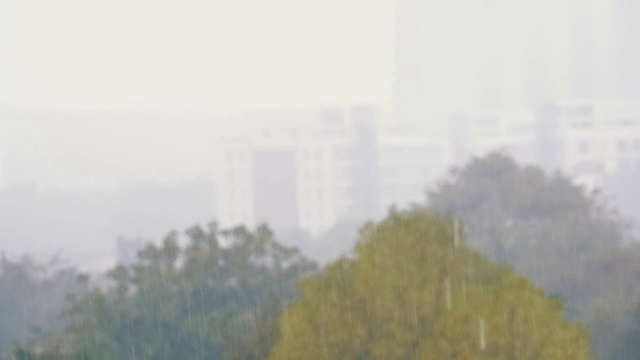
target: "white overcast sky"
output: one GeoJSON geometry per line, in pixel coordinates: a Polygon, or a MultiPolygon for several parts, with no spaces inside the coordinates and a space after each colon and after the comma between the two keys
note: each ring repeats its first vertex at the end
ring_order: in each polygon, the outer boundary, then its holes
{"type": "MultiPolygon", "coordinates": [[[[177,114],[192,112],[215,114],[251,108],[313,107],[355,103],[388,104],[391,98],[393,30],[393,0],[110,0],[0,0],[0,107],[53,110],[61,114],[68,110],[167,112],[177,114]]],[[[206,126],[199,122],[187,124],[182,121],[158,121],[148,117],[83,121],[82,117],[67,121],[41,116],[33,121],[26,122],[0,116],[0,184],[29,183],[45,187],[81,188],[108,187],[140,182],[180,182],[194,177],[209,176],[215,167],[212,163],[213,150],[209,146],[216,128],[215,115],[206,126]]]]}
{"type": "Polygon", "coordinates": [[[387,104],[391,95],[393,17],[391,0],[234,0],[230,1],[180,0],[0,0],[0,103],[17,106],[95,109],[206,110],[216,111],[249,107],[274,107],[361,102],[387,104]]]}
{"type": "MultiPolygon", "coordinates": [[[[250,108],[318,107],[328,105],[362,103],[389,105],[392,97],[394,32],[393,0],[0,0],[0,108],[53,109],[59,113],[82,108],[99,114],[103,111],[166,112],[182,114],[180,121],[162,122],[152,117],[107,118],[98,123],[86,124],[82,116],[62,122],[43,115],[28,123],[0,117],[0,184],[28,182],[55,187],[83,187],[106,186],[143,181],[180,181],[212,172],[212,150],[204,145],[210,143],[218,122],[183,124],[191,112],[215,114],[250,108]]],[[[454,50],[466,49],[467,43],[455,40],[464,38],[465,28],[472,29],[488,20],[468,5],[477,0],[423,0],[434,12],[428,20],[434,30],[425,51],[442,55],[429,57],[428,77],[441,79],[451,88],[449,92],[434,88],[433,103],[459,102],[458,91],[471,82],[457,71],[467,61],[454,50]],[[453,83],[446,76],[455,75],[453,83]]],[[[594,23],[593,32],[583,35],[597,43],[584,59],[597,56],[605,66],[607,80],[612,66],[602,60],[613,59],[614,25],[622,22],[613,7],[626,4],[617,11],[623,14],[633,0],[538,0],[541,6],[529,6],[554,15],[544,25],[552,44],[550,53],[567,53],[568,25],[584,18],[594,23]]],[[[503,31],[506,38],[524,28],[523,18],[540,19],[526,12],[528,0],[491,0],[507,5],[505,17],[515,30],[503,31]]],[[[502,46],[497,51],[518,59],[529,44],[521,41],[521,46],[502,46]]],[[[504,77],[520,83],[524,71],[517,66],[504,77]]],[[[548,66],[560,70],[550,80],[563,84],[564,66],[548,66]]],[[[631,51],[628,67],[634,71],[638,50],[631,51]]],[[[632,39],[635,26],[624,31],[632,39]]]]}

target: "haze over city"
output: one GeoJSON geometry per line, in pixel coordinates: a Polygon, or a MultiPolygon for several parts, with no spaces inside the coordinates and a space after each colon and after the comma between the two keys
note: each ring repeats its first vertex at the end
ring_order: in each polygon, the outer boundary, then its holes
{"type": "MultiPolygon", "coordinates": [[[[10,268],[49,263],[92,275],[94,283],[58,286],[60,305],[67,290],[81,292],[116,280],[118,297],[128,278],[117,270],[149,261],[157,253],[171,254],[174,229],[181,247],[216,238],[270,239],[262,224],[274,231],[274,241],[300,249],[300,257],[273,245],[281,254],[265,260],[299,265],[300,277],[330,269],[336,261],[366,261],[356,244],[371,244],[367,229],[400,229],[399,223],[426,238],[421,222],[452,236],[456,249],[468,236],[470,248],[493,262],[513,265],[516,272],[546,291],[543,299],[567,298],[567,316],[585,326],[595,339],[589,347],[598,358],[627,349],[606,336],[619,337],[633,326],[626,320],[635,304],[635,256],[640,227],[640,83],[639,2],[634,0],[301,0],[174,1],[129,0],[0,0],[0,290],[10,268]],[[606,328],[598,328],[601,306],[615,312],[606,328]],[[623,305],[601,295],[620,290],[623,305]],[[245,225],[247,233],[222,231],[245,225]]],[[[296,283],[288,272],[276,284],[285,284],[286,302],[295,300],[296,283]]],[[[0,328],[0,360],[12,343],[0,328]]],[[[54,329],[60,323],[38,319],[31,325],[54,329]]],[[[197,251],[184,247],[180,256],[197,262],[197,251]]],[[[485,351],[485,319],[479,320],[481,350],[485,351]]],[[[284,345],[269,350],[271,355],[296,353],[284,345]]],[[[446,298],[459,285],[446,279],[446,298]]],[[[222,247],[233,258],[233,241],[222,247]]],[[[21,340],[30,332],[25,322],[21,340]]]]}
{"type": "Polygon", "coordinates": [[[288,109],[302,109],[311,112],[338,107],[364,105],[376,108],[376,121],[430,129],[442,128],[452,114],[477,111],[511,111],[519,114],[503,121],[512,122],[543,104],[574,98],[597,100],[633,99],[637,76],[627,70],[639,54],[633,43],[633,15],[639,6],[627,1],[496,2],[487,6],[472,2],[359,1],[298,2],[282,0],[265,3],[247,0],[230,4],[189,1],[182,3],[141,1],[108,3],[67,0],[53,4],[48,2],[3,0],[0,39],[0,100],[2,115],[2,185],[6,186],[26,184],[42,189],[111,190],[143,183],[174,185],[198,179],[215,180],[220,170],[221,142],[213,139],[237,124],[247,111],[277,112],[288,109]]]}

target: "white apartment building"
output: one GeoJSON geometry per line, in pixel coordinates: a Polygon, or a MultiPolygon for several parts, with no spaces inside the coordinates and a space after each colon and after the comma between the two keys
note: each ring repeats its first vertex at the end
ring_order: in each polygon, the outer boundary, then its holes
{"type": "Polygon", "coordinates": [[[323,234],[341,221],[350,220],[360,222],[385,215],[391,206],[405,207],[424,203],[427,190],[437,185],[451,167],[465,164],[472,157],[481,157],[492,151],[503,151],[522,164],[536,164],[548,170],[561,170],[589,189],[603,186],[605,178],[622,170],[640,167],[640,102],[620,101],[565,101],[546,107],[544,111],[536,112],[525,110],[480,111],[453,118],[450,130],[436,132],[382,120],[379,111],[368,108],[271,112],[246,114],[237,130],[220,138],[223,151],[218,182],[219,203],[218,208],[219,221],[225,226],[244,224],[252,226],[265,221],[277,229],[302,229],[314,236],[323,234]]]}
{"type": "Polygon", "coordinates": [[[0,106],[0,190],[6,188],[8,179],[6,172],[6,158],[7,154],[6,143],[5,137],[8,136],[6,128],[8,120],[7,115],[0,106]]]}
{"type": "Polygon", "coordinates": [[[445,175],[447,170],[452,165],[452,149],[449,137],[445,135],[437,136],[414,129],[400,129],[389,124],[389,126],[380,126],[378,134],[380,190],[380,215],[384,215],[390,207],[394,205],[401,208],[405,208],[413,204],[424,204],[428,188],[433,185],[445,175]]]}
{"type": "Polygon", "coordinates": [[[602,186],[606,177],[625,170],[640,169],[640,101],[575,101],[558,102],[555,109],[557,126],[556,131],[560,149],[558,153],[558,160],[561,169],[575,178],[577,182],[591,189],[602,186]]]}
{"type": "Polygon", "coordinates": [[[267,221],[274,229],[287,231],[297,229],[308,231],[313,236],[321,235],[342,220],[362,220],[370,217],[371,207],[368,203],[375,203],[377,174],[371,174],[375,168],[375,139],[371,139],[373,126],[377,112],[369,107],[320,110],[275,111],[245,114],[241,120],[244,125],[220,138],[223,153],[218,180],[218,213],[220,225],[229,226],[240,224],[251,226],[267,221]]]}
{"type": "Polygon", "coordinates": [[[457,117],[452,121],[451,141],[454,153],[453,163],[457,166],[465,164],[472,157],[481,157],[493,151],[502,151],[521,163],[530,164],[537,161],[537,136],[535,115],[531,112],[515,109],[498,111],[481,111],[457,117]]]}
{"type": "Polygon", "coordinates": [[[492,151],[502,150],[522,164],[535,164],[549,170],[560,170],[571,177],[579,184],[591,189],[602,187],[606,178],[621,171],[636,169],[640,169],[640,101],[617,101],[570,100],[552,104],[536,114],[531,111],[521,111],[479,112],[456,119],[451,139],[456,164],[463,164],[472,156],[482,156],[492,151]]]}
{"type": "Polygon", "coordinates": [[[479,112],[457,118],[454,122],[451,139],[456,165],[465,164],[471,156],[482,156],[492,151],[501,150],[522,164],[535,164],[549,170],[560,170],[588,189],[603,187],[606,178],[621,171],[636,169],[640,169],[640,101],[626,101],[622,100],[610,101],[572,100],[558,102],[545,107],[541,112],[522,111],[479,112]]]}

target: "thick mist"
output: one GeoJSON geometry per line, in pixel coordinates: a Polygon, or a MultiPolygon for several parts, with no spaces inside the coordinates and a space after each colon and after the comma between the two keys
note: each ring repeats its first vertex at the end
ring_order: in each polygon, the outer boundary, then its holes
{"type": "Polygon", "coordinates": [[[0,0],[0,358],[139,358],[284,358],[304,353],[331,358],[420,358],[428,354],[445,359],[467,354],[475,358],[521,358],[525,352],[541,358],[618,359],[635,353],[640,319],[634,318],[640,284],[640,191],[640,42],[640,2],[633,0],[289,0],[185,1],[117,0],[0,0]]]}
{"type": "MultiPolygon", "coordinates": [[[[423,201],[426,188],[445,176],[447,168],[491,150],[503,149],[524,162],[580,175],[569,155],[539,153],[541,138],[561,137],[568,145],[571,129],[540,129],[542,107],[568,108],[567,99],[581,99],[586,106],[603,107],[593,121],[613,125],[619,117],[639,117],[635,110],[619,110],[602,102],[632,102],[637,96],[635,63],[640,53],[635,42],[637,5],[630,1],[498,1],[488,5],[465,1],[446,2],[408,0],[311,4],[310,9],[283,0],[268,6],[249,1],[234,5],[187,3],[182,5],[156,4],[143,22],[143,2],[120,13],[120,3],[95,4],[66,1],[56,4],[3,0],[0,39],[0,105],[1,180],[4,212],[13,216],[4,226],[11,235],[3,238],[3,249],[16,255],[22,252],[80,254],[84,245],[94,256],[69,256],[85,262],[112,247],[116,235],[156,238],[173,227],[226,217],[230,182],[228,152],[240,146],[249,158],[272,150],[287,151],[294,160],[274,160],[273,168],[291,166],[291,173],[262,190],[274,194],[290,193],[298,185],[283,232],[303,230],[318,236],[343,222],[355,222],[383,214],[387,207],[423,201]],[[117,205],[124,195],[148,197],[155,207],[188,214],[160,220],[153,231],[128,228],[113,219],[142,216],[135,208],[117,205]],[[304,170],[301,158],[308,150],[329,158],[316,164],[320,175],[335,178],[300,190],[304,170]],[[314,123],[334,115],[343,134],[328,135],[314,123]],[[370,107],[366,125],[358,127],[348,109],[363,104],[370,107]],[[350,169],[335,170],[353,163],[375,181],[363,186],[350,169]],[[372,198],[368,206],[358,199],[340,205],[340,200],[353,191],[349,185],[365,190],[357,199],[372,198]],[[318,204],[303,199],[307,191],[326,192],[318,204]],[[183,196],[203,197],[192,212],[183,196]],[[373,209],[364,218],[353,211],[360,205],[373,209]],[[316,125],[319,134],[291,135],[316,125]],[[319,140],[315,150],[295,142],[319,140]],[[65,220],[58,229],[45,221],[57,222],[53,214],[65,220]],[[264,140],[265,127],[280,140],[264,140]],[[242,9],[246,6],[264,15],[259,18],[242,9]],[[369,156],[352,154],[351,147],[368,152],[369,156]],[[341,166],[338,153],[350,152],[341,166]],[[28,229],[32,219],[42,232],[28,229]],[[175,194],[162,200],[162,189],[175,194]],[[167,19],[176,26],[164,26],[167,19]]],[[[619,202],[627,215],[634,215],[614,160],[589,186],[606,186],[612,200],[619,202]]],[[[247,168],[244,212],[269,212],[273,199],[255,209],[260,179],[247,168]]],[[[270,217],[255,213],[230,219],[255,224],[270,217]]]]}

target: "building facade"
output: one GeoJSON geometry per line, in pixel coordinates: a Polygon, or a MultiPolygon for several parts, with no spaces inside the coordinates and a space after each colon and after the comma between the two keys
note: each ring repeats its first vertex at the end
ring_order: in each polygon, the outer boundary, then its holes
{"type": "Polygon", "coordinates": [[[254,226],[265,221],[280,231],[304,230],[315,236],[321,235],[339,222],[344,220],[363,221],[372,217],[377,206],[377,153],[375,124],[378,112],[375,108],[363,107],[315,110],[277,111],[245,114],[242,120],[245,124],[233,134],[227,134],[220,139],[224,156],[221,163],[218,182],[219,195],[218,208],[219,220],[224,227],[242,224],[254,226]]]}
{"type": "Polygon", "coordinates": [[[552,135],[558,140],[559,150],[556,154],[556,160],[561,170],[575,178],[577,182],[589,188],[597,188],[602,187],[607,177],[611,176],[617,173],[640,169],[640,101],[574,101],[560,102],[554,105],[553,121],[557,124],[552,135]]]}
{"type": "Polygon", "coordinates": [[[399,0],[394,2],[396,21],[394,103],[396,121],[404,123],[419,123],[428,128],[447,127],[451,115],[459,112],[494,111],[509,108],[534,108],[565,98],[608,98],[638,96],[637,75],[633,67],[640,55],[640,47],[634,39],[638,28],[636,19],[640,9],[640,5],[629,0],[593,1],[569,0],[505,0],[483,1],[455,0],[445,1],[423,0],[399,0]]]}
{"type": "Polygon", "coordinates": [[[552,103],[542,107],[536,112],[526,110],[476,113],[457,118],[454,123],[451,139],[454,150],[455,164],[464,164],[471,156],[482,156],[491,151],[503,151],[522,164],[534,164],[549,171],[559,171],[571,177],[579,184],[588,189],[602,188],[607,178],[616,174],[640,169],[640,101],[624,100],[569,100],[552,103]]]}
{"type": "Polygon", "coordinates": [[[435,185],[437,180],[441,179],[451,165],[453,156],[451,142],[448,136],[435,137],[428,133],[422,132],[416,129],[403,129],[391,124],[388,126],[381,126],[378,143],[379,151],[379,165],[381,208],[380,215],[384,215],[391,206],[405,208],[415,204],[423,204],[426,198],[428,188],[435,185]]]}
{"type": "Polygon", "coordinates": [[[392,205],[401,208],[425,203],[427,190],[434,188],[452,166],[462,166],[474,157],[481,157],[493,151],[503,151],[520,163],[539,166],[550,172],[560,170],[588,189],[602,188],[607,178],[622,171],[640,169],[640,102],[628,101],[575,101],[554,102],[535,111],[520,109],[470,112],[452,118],[447,132],[437,133],[400,124],[373,107],[365,107],[253,114],[244,117],[245,129],[221,138],[223,152],[218,183],[218,220],[225,226],[244,224],[251,226],[266,222],[279,231],[304,230],[316,238],[345,220],[358,223],[384,216],[392,205]]]}

